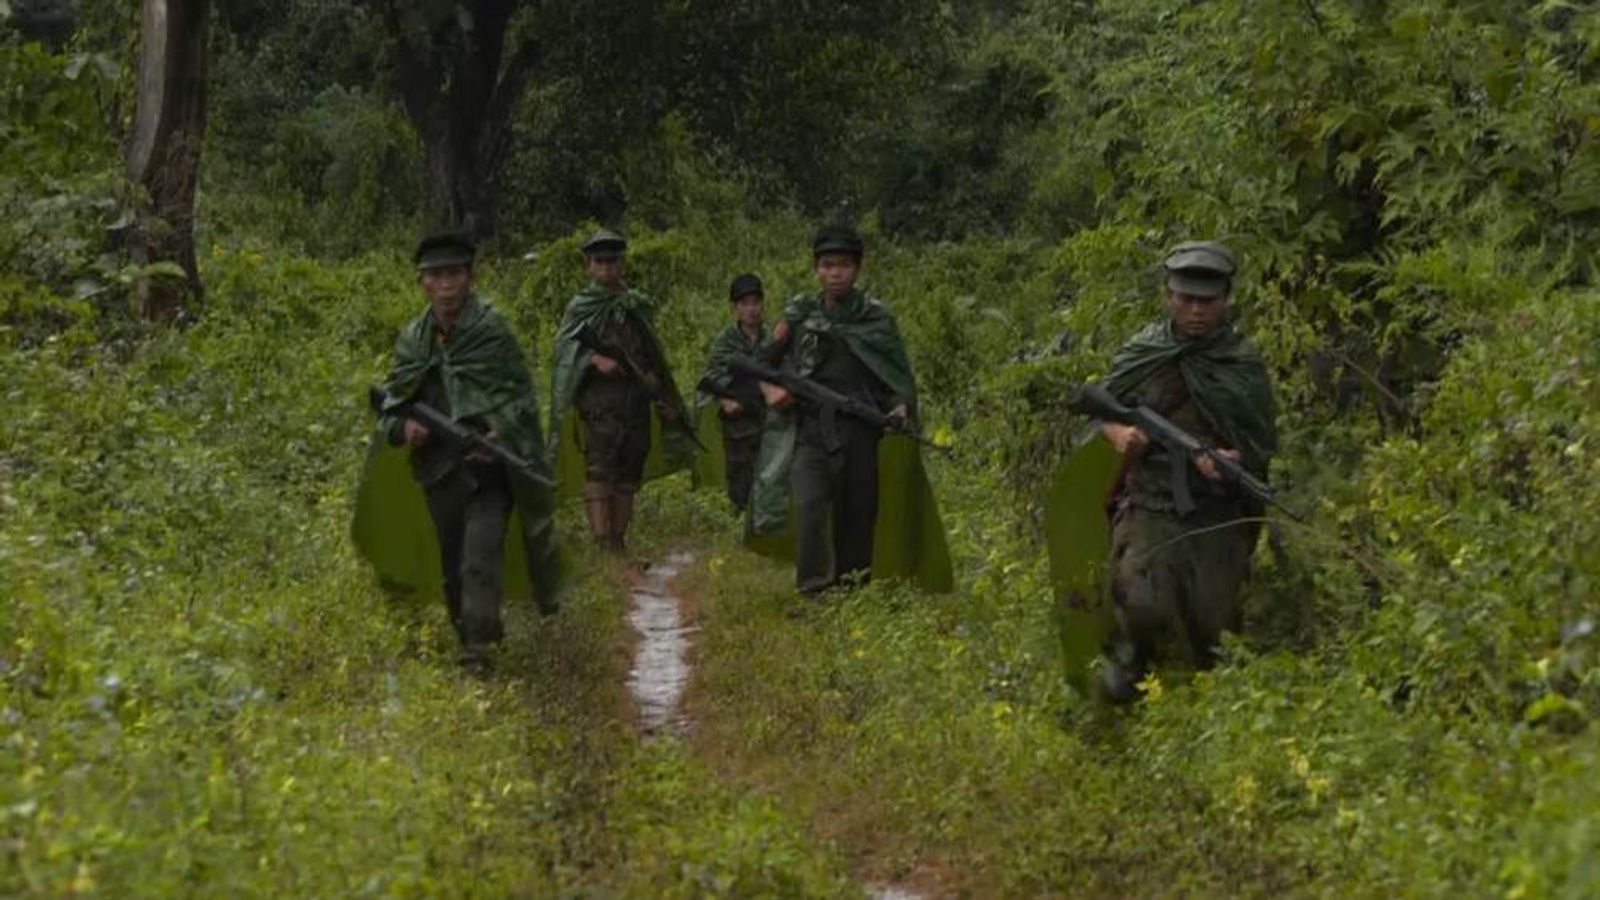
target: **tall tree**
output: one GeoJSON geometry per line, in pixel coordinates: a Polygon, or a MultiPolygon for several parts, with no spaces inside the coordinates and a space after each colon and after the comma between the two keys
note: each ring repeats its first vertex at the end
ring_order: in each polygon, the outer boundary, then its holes
{"type": "MultiPolygon", "coordinates": [[[[127,172],[136,192],[136,227],[132,245],[135,261],[144,264],[163,262],[177,263],[185,273],[188,291],[198,298],[202,289],[195,257],[193,232],[198,171],[206,123],[207,28],[209,0],[144,0],[134,122],[127,153],[127,172]]],[[[142,314],[155,321],[172,321],[181,311],[185,288],[167,278],[146,278],[137,287],[142,314]]]]}
{"type": "Polygon", "coordinates": [[[427,150],[435,209],[433,217],[468,229],[480,238],[492,235],[497,224],[488,182],[507,148],[514,108],[540,59],[540,47],[525,22],[519,22],[517,13],[531,5],[514,0],[378,0],[393,43],[395,84],[403,104],[427,150]]]}

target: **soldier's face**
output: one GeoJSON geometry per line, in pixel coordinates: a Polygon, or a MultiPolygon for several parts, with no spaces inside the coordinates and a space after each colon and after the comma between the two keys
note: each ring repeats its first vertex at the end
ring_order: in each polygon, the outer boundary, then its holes
{"type": "Polygon", "coordinates": [[[736,319],[739,324],[746,327],[759,327],[763,320],[764,310],[764,298],[759,294],[745,294],[734,302],[736,319]]]}
{"type": "Polygon", "coordinates": [[[419,281],[435,310],[441,315],[452,316],[459,311],[469,294],[472,281],[471,269],[463,264],[425,269],[419,273],[419,281]]]}
{"type": "Polygon", "coordinates": [[[622,279],[622,264],[621,257],[615,256],[592,256],[587,258],[587,267],[588,273],[593,280],[604,287],[612,289],[619,287],[622,279]]]}
{"type": "Polygon", "coordinates": [[[839,299],[849,294],[853,287],[861,270],[861,264],[858,259],[848,254],[840,253],[828,253],[821,256],[816,260],[815,269],[823,294],[832,299],[839,299]]]}
{"type": "Polygon", "coordinates": [[[1169,291],[1167,305],[1177,330],[1181,336],[1189,338],[1201,338],[1207,336],[1224,321],[1228,310],[1228,298],[1226,294],[1209,297],[1188,294],[1177,291],[1169,291]]]}

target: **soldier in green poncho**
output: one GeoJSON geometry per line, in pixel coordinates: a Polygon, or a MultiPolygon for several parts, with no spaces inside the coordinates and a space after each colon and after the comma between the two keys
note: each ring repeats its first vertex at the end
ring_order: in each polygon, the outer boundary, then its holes
{"type": "Polygon", "coordinates": [[[728,497],[737,510],[744,510],[750,493],[763,425],[765,404],[758,385],[731,372],[726,363],[735,355],[758,356],[770,339],[770,333],[764,322],[764,291],[760,278],[752,273],[736,277],[731,285],[729,300],[734,309],[735,322],[717,336],[712,343],[705,371],[699,383],[704,391],[712,392],[707,402],[716,402],[724,459],[724,478],[728,497]]]}
{"type": "Polygon", "coordinates": [[[568,303],[554,343],[552,426],[557,441],[556,460],[560,491],[571,492],[579,479],[590,531],[597,545],[611,552],[623,553],[636,493],[645,479],[689,466],[694,450],[683,445],[682,432],[676,430],[657,441],[652,436],[687,414],[653,325],[654,303],[628,286],[623,277],[623,256],[627,242],[615,232],[600,230],[582,245],[590,283],[568,303]],[[619,352],[616,359],[585,346],[581,335],[588,332],[619,352]]]}
{"type": "MultiPolygon", "coordinates": [[[[447,609],[465,649],[464,662],[475,669],[487,666],[489,646],[502,638],[501,602],[504,589],[508,523],[515,509],[519,533],[513,536],[526,566],[533,593],[545,613],[555,612],[558,574],[551,522],[552,499],[548,491],[510,477],[502,462],[459,450],[431,435],[424,424],[395,412],[404,401],[422,401],[467,427],[490,435],[537,468],[544,470],[543,441],[531,381],[518,341],[496,309],[473,292],[474,245],[467,235],[449,232],[424,237],[414,255],[420,285],[430,307],[403,329],[395,345],[393,366],[384,388],[390,398],[378,426],[388,445],[408,447],[411,475],[422,490],[437,542],[447,609]]],[[[418,567],[396,555],[408,553],[414,520],[401,488],[388,479],[387,453],[375,446],[359,493],[355,533],[357,544],[388,580],[416,587],[418,567]]]]}
{"type": "MultiPolygon", "coordinates": [[[[767,404],[778,411],[795,407],[787,432],[792,442],[792,457],[783,461],[763,443],[762,476],[770,469],[792,489],[797,587],[804,593],[815,594],[847,578],[866,578],[872,569],[879,508],[879,444],[884,435],[870,424],[826,408],[797,403],[781,386],[762,384],[767,404]]],[[[814,266],[821,291],[793,299],[773,333],[773,342],[783,348],[784,366],[835,391],[859,399],[903,421],[915,414],[916,390],[907,353],[894,318],[885,307],[856,286],[864,251],[862,239],[851,227],[829,226],[820,230],[813,241],[814,266]]],[[[758,532],[761,518],[774,519],[765,502],[752,513],[758,532]]]]}
{"type": "MultiPolygon", "coordinates": [[[[1106,422],[1099,429],[1124,460],[1125,476],[1112,518],[1111,572],[1115,621],[1102,672],[1102,689],[1109,698],[1124,703],[1137,696],[1137,686],[1169,634],[1186,642],[1199,666],[1212,664],[1223,632],[1236,631],[1241,625],[1241,593],[1260,528],[1252,519],[1263,512],[1256,503],[1224,483],[1211,460],[1203,455],[1192,460],[1191,491],[1196,508],[1185,516],[1175,507],[1172,464],[1166,448],[1135,427],[1106,422]]],[[[1180,245],[1165,258],[1168,316],[1137,334],[1115,355],[1106,388],[1125,404],[1147,406],[1240,462],[1263,479],[1276,446],[1272,386],[1262,357],[1234,328],[1229,318],[1229,296],[1236,265],[1232,252],[1216,242],[1193,242],[1180,245]]]]}

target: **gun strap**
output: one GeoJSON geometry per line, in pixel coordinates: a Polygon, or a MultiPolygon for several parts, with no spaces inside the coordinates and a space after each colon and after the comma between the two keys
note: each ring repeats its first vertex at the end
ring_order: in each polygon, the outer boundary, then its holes
{"type": "Polygon", "coordinates": [[[1192,513],[1196,507],[1190,488],[1188,471],[1190,465],[1187,456],[1182,452],[1169,449],[1168,453],[1170,460],[1172,479],[1172,490],[1175,509],[1179,516],[1186,516],[1192,513]]]}
{"type": "Polygon", "coordinates": [[[843,441],[838,432],[837,425],[838,408],[833,404],[822,404],[818,412],[819,416],[819,423],[824,445],[830,453],[839,450],[843,445],[843,441]]]}

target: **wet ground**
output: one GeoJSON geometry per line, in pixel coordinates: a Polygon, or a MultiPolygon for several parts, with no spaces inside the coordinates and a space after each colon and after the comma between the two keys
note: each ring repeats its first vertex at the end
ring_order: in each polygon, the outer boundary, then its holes
{"type": "MultiPolygon", "coordinates": [[[[628,688],[636,709],[639,730],[649,735],[686,733],[690,723],[681,710],[681,702],[692,673],[688,658],[691,638],[696,628],[686,624],[680,599],[671,589],[673,579],[695,559],[690,553],[676,553],[657,563],[649,564],[631,591],[630,623],[640,637],[628,681],[628,688]]],[[[874,885],[867,887],[868,896],[874,900],[922,900],[922,895],[902,887],[874,885]]]]}
{"type": "Polygon", "coordinates": [[[687,553],[677,553],[661,562],[650,564],[631,592],[630,622],[640,638],[627,685],[637,710],[639,728],[647,734],[681,733],[688,727],[679,705],[691,675],[687,657],[693,627],[685,625],[679,598],[669,592],[670,581],[694,558],[687,553]]]}

